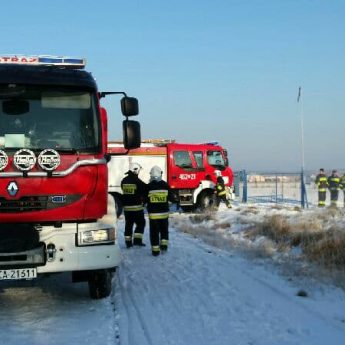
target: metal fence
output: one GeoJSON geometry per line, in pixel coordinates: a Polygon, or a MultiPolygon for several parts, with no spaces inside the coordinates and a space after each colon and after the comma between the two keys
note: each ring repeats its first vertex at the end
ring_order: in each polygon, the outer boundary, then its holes
{"type": "Polygon", "coordinates": [[[283,172],[267,172],[258,174],[256,173],[248,173],[244,170],[235,172],[235,191],[236,195],[242,202],[249,203],[273,203],[298,205],[304,208],[309,206],[306,180],[303,172],[299,173],[283,172]]]}

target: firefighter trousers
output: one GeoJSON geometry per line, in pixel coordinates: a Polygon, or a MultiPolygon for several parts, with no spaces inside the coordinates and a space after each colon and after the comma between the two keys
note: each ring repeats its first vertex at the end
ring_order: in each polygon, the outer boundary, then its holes
{"type": "Polygon", "coordinates": [[[225,203],[228,208],[231,208],[231,204],[229,200],[228,200],[226,195],[221,195],[219,196],[218,194],[217,199],[217,207],[219,206],[221,201],[225,203]]]}
{"type": "Polygon", "coordinates": [[[160,253],[160,248],[165,249],[167,249],[169,237],[169,222],[168,218],[163,218],[165,219],[151,219],[149,220],[150,226],[150,241],[153,253],[156,252],[160,253]]]}
{"type": "Polygon", "coordinates": [[[320,191],[318,191],[318,206],[320,207],[324,207],[326,204],[326,191],[324,190],[320,191]]]}
{"type": "Polygon", "coordinates": [[[330,190],[331,198],[331,205],[336,206],[337,206],[338,197],[339,191],[336,189],[333,190],[333,189],[330,190]]]}
{"type": "Polygon", "coordinates": [[[143,210],[138,210],[140,211],[124,211],[125,219],[125,240],[127,245],[132,245],[133,228],[135,224],[134,237],[134,244],[138,244],[142,243],[142,241],[145,225],[146,224],[143,210]]]}

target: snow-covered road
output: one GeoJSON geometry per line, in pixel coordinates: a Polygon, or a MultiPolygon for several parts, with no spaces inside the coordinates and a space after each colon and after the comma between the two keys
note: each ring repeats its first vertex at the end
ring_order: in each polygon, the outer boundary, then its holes
{"type": "MultiPolygon", "coordinates": [[[[233,254],[212,248],[185,234],[173,231],[171,240],[172,244],[169,253],[158,258],[151,257],[147,250],[136,249],[125,252],[123,264],[120,274],[120,289],[117,301],[119,319],[121,345],[196,344],[220,345],[233,344],[326,344],[332,339],[331,344],[343,344],[345,338],[344,309],[339,307],[339,312],[319,309],[318,302],[311,298],[296,297],[297,287],[289,284],[284,280],[261,265],[257,265],[233,254]]],[[[344,296],[332,296],[333,299],[340,298],[345,307],[344,296]]]]}
{"type": "MultiPolygon", "coordinates": [[[[123,259],[118,275],[114,278],[116,286],[112,297],[99,301],[89,300],[86,284],[70,284],[66,275],[57,275],[31,282],[0,283],[0,340],[7,345],[28,344],[39,344],[152,345],[204,345],[253,344],[306,345],[343,344],[345,337],[345,293],[340,290],[309,286],[307,298],[295,296],[300,287],[295,280],[290,281],[278,275],[272,267],[265,265],[262,261],[254,262],[236,254],[208,246],[198,239],[172,228],[169,252],[159,257],[151,257],[150,247],[123,249],[123,259]]],[[[147,231],[144,238],[148,244],[147,231]]],[[[122,220],[119,228],[123,228],[122,220]]]]}

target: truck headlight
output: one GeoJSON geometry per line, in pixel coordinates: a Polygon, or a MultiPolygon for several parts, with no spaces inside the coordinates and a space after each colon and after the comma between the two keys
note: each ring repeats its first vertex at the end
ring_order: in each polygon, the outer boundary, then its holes
{"type": "Polygon", "coordinates": [[[115,240],[115,228],[111,227],[111,228],[92,230],[83,230],[79,232],[78,233],[78,245],[80,246],[87,245],[106,244],[113,243],[115,240]]]}

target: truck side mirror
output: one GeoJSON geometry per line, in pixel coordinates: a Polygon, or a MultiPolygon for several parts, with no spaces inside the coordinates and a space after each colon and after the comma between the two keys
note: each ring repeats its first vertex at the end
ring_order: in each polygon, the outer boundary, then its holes
{"type": "Polygon", "coordinates": [[[123,138],[124,148],[127,149],[132,149],[139,148],[141,144],[141,137],[140,124],[138,121],[128,120],[124,120],[123,123],[123,138]]]}
{"type": "Polygon", "coordinates": [[[139,111],[139,108],[138,101],[136,98],[132,97],[126,97],[128,96],[121,98],[121,106],[122,114],[127,117],[128,116],[133,116],[138,115],[139,111]]]}

